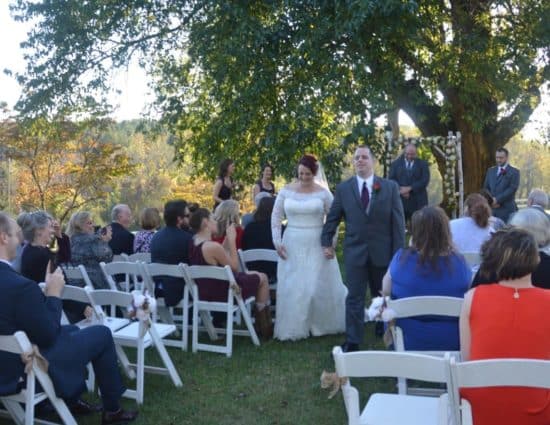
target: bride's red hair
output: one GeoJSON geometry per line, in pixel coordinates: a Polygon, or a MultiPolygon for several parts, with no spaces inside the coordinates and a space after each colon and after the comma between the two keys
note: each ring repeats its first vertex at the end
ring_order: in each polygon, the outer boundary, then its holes
{"type": "Polygon", "coordinates": [[[319,167],[318,164],[317,160],[315,156],[308,154],[304,154],[306,155],[303,155],[299,162],[299,165],[302,165],[306,167],[311,171],[313,175],[316,175],[319,167]]]}

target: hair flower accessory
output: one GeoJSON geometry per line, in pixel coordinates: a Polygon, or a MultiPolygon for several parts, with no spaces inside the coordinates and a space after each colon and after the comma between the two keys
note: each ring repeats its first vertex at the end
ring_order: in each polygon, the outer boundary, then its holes
{"type": "Polygon", "coordinates": [[[375,181],[372,188],[374,193],[377,194],[380,190],[381,189],[381,185],[379,181],[375,181]]]}

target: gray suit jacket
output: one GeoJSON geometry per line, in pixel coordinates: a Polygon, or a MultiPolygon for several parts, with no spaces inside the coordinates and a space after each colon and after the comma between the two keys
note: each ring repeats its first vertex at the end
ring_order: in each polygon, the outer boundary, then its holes
{"type": "Polygon", "coordinates": [[[395,252],[404,246],[404,217],[402,203],[400,199],[398,185],[394,182],[374,175],[373,192],[367,211],[363,210],[356,177],[354,176],[337,186],[332,204],[322,231],[321,242],[324,247],[331,246],[334,234],[340,221],[344,217],[345,223],[344,253],[346,264],[360,265],[366,265],[368,258],[376,267],[384,267],[389,264],[395,252]]]}
{"type": "Polygon", "coordinates": [[[500,206],[497,208],[493,208],[493,215],[500,218],[504,221],[507,222],[510,215],[517,210],[517,206],[515,202],[515,194],[519,186],[520,176],[519,170],[507,164],[505,175],[498,176],[498,166],[491,167],[487,172],[484,184],[484,188],[490,192],[500,206]]]}
{"type": "Polygon", "coordinates": [[[414,160],[412,170],[407,170],[405,160],[403,154],[391,164],[388,178],[394,181],[400,186],[412,186],[409,198],[402,198],[403,206],[406,213],[411,214],[428,204],[428,198],[427,189],[430,179],[429,167],[427,162],[418,158],[414,160]]]}

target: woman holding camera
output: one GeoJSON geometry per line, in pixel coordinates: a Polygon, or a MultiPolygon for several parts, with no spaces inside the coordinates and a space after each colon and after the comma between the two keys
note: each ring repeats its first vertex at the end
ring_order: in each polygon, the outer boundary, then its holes
{"type": "Polygon", "coordinates": [[[112,236],[110,225],[99,230],[99,234],[94,233],[94,223],[89,212],[82,211],[73,214],[70,219],[68,226],[67,233],[71,240],[71,262],[75,265],[84,265],[95,289],[109,289],[110,287],[102,272],[99,262],[111,262],[113,255],[112,251],[108,244],[112,236]]]}

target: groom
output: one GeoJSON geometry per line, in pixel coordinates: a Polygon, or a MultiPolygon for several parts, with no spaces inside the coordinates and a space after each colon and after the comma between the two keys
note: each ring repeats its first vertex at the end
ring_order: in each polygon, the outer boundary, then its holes
{"type": "Polygon", "coordinates": [[[363,339],[364,329],[364,314],[366,290],[368,281],[372,297],[378,296],[381,289],[382,279],[395,252],[404,246],[404,213],[397,183],[374,175],[374,158],[368,146],[359,146],[354,153],[353,162],[356,175],[337,186],[333,202],[322,231],[321,240],[326,258],[333,258],[335,254],[332,244],[333,238],[340,220],[345,219],[344,257],[348,294],[346,300],[346,342],[341,346],[344,352],[357,351],[363,339]]]}

